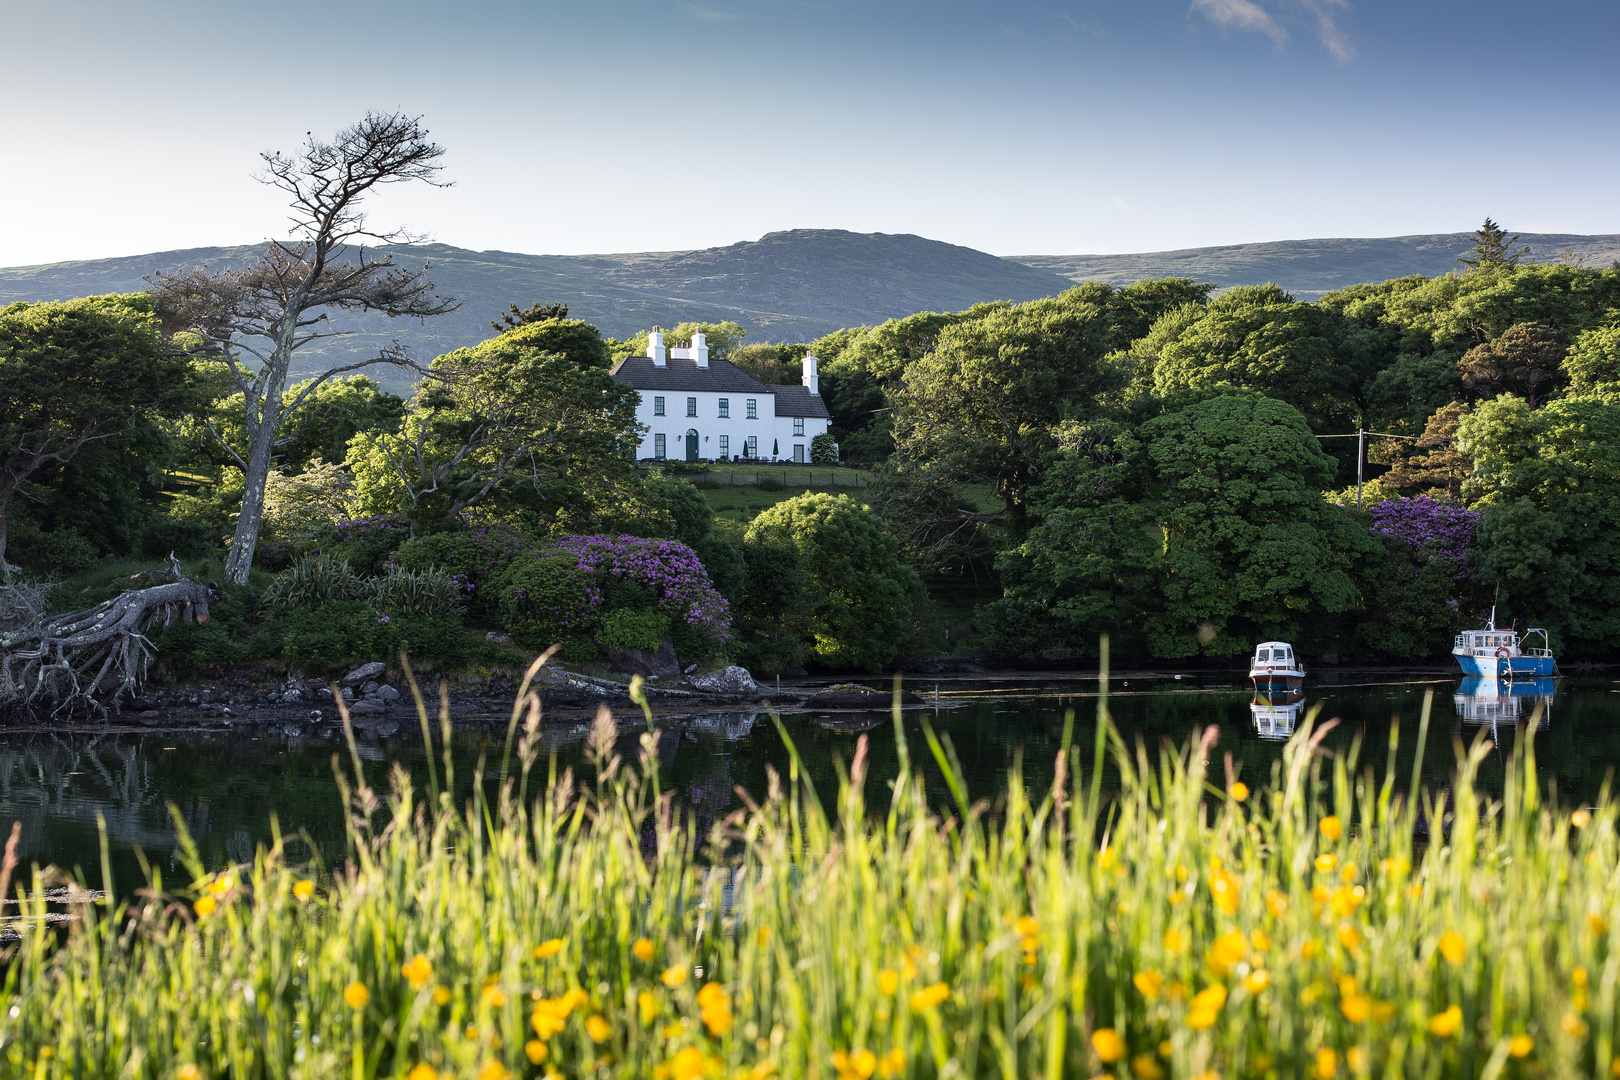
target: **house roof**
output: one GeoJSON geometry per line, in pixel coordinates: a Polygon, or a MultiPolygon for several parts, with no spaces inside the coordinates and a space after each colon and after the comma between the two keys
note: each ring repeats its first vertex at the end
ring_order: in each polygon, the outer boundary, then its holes
{"type": "Polygon", "coordinates": [[[632,356],[621,361],[611,369],[615,378],[643,391],[692,392],[728,392],[765,395],[784,388],[768,386],[725,360],[712,360],[707,370],[699,368],[694,360],[670,359],[664,367],[656,366],[647,356],[632,356]]]}
{"type": "Polygon", "coordinates": [[[800,385],[780,385],[769,388],[775,394],[775,414],[780,417],[800,417],[830,419],[830,414],[822,398],[818,395],[812,395],[807,387],[800,385]]]}

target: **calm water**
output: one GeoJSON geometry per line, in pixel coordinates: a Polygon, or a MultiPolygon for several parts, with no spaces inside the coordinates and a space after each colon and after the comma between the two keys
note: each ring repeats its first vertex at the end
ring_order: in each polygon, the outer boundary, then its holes
{"type": "MultiPolygon", "coordinates": [[[[307,726],[234,731],[43,734],[0,733],[0,831],[17,819],[23,823],[23,861],[83,867],[90,885],[99,885],[96,815],[108,822],[116,886],[121,892],[140,884],[134,844],[154,862],[178,870],[167,804],[175,803],[210,864],[247,860],[269,836],[272,811],[286,836],[304,832],[329,861],[342,858],[344,843],[331,756],[343,748],[340,732],[307,726]]],[[[1506,694],[1488,684],[1388,675],[1312,681],[1298,705],[1255,706],[1247,689],[1230,681],[1118,679],[1111,684],[1110,711],[1128,741],[1184,740],[1194,728],[1216,723],[1222,731],[1211,768],[1220,775],[1219,756],[1229,752],[1249,783],[1267,779],[1289,729],[1315,703],[1343,722],[1326,743],[1343,751],[1358,733],[1364,738],[1363,761],[1383,772],[1390,719],[1400,717],[1399,788],[1411,773],[1424,692],[1435,694],[1424,768],[1426,784],[1443,787],[1455,760],[1452,741],[1494,736],[1498,746],[1482,770],[1486,788],[1499,785],[1503,761],[1538,702],[1545,708],[1536,743],[1540,774],[1563,802],[1591,801],[1620,757],[1620,680],[1561,678],[1506,694]]],[[[1076,711],[1075,738],[1089,759],[1096,707],[1096,680],[1052,675],[1015,680],[939,681],[939,707],[922,712],[953,742],[974,797],[994,798],[1005,790],[1009,769],[1021,762],[1026,788],[1039,794],[1049,783],[1067,709],[1076,711]]],[[[662,719],[663,726],[683,733],[663,782],[706,821],[739,805],[733,787],[763,793],[768,765],[785,774],[789,755],[767,712],[662,719]]],[[[870,725],[873,797],[898,767],[894,731],[886,716],[784,714],[783,720],[823,798],[837,789],[835,761],[849,761],[863,725],[870,725]]],[[[425,786],[426,754],[412,719],[393,737],[359,744],[371,784],[382,788],[391,762],[400,762],[425,786]]],[[[499,768],[505,728],[458,726],[452,741],[458,788],[469,790],[481,755],[491,777],[499,768]]],[[[943,805],[949,797],[924,743],[917,713],[909,713],[904,724],[913,760],[924,764],[931,798],[943,805]]],[[[582,724],[546,728],[546,739],[562,765],[584,768],[582,724]]],[[[934,681],[910,684],[933,705],[934,681]]],[[[620,717],[624,732],[636,731],[640,715],[620,717]]]]}

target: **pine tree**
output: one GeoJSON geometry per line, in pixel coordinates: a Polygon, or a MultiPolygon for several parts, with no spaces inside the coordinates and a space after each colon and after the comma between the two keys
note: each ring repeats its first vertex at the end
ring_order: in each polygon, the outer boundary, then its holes
{"type": "Polygon", "coordinates": [[[1474,231],[1474,245],[1456,261],[1474,270],[1516,264],[1531,253],[1528,246],[1512,250],[1513,245],[1517,244],[1520,238],[1519,234],[1508,236],[1500,226],[1487,216],[1481,229],[1474,231]]]}

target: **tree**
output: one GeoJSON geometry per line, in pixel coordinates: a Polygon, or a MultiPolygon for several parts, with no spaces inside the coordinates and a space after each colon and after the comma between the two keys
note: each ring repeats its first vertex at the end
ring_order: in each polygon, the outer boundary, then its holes
{"type": "Polygon", "coordinates": [[[524,327],[435,359],[397,434],[360,435],[351,443],[348,462],[357,479],[356,504],[360,513],[405,512],[416,530],[452,527],[470,509],[499,498],[507,508],[537,514],[548,525],[591,532],[604,516],[617,515],[634,479],[629,457],[637,441],[636,393],[598,362],[597,350],[582,347],[570,356],[540,349],[535,342],[601,340],[593,328],[550,322],[524,327]]]}
{"type": "MultiPolygon", "coordinates": [[[[810,598],[813,653],[820,662],[834,667],[876,670],[893,660],[908,632],[916,595],[922,586],[916,574],[898,560],[895,540],[886,533],[877,517],[846,495],[808,493],[771,506],[756,516],[745,534],[745,550],[756,545],[791,547],[797,554],[810,598]]],[[[754,589],[752,561],[749,590],[754,589]]]]}
{"type": "Polygon", "coordinates": [[[223,360],[243,399],[247,454],[230,453],[244,473],[245,489],[225,570],[228,580],[246,582],[262,523],[266,480],[273,466],[277,438],[291,417],[329,378],[377,364],[414,366],[398,342],[367,359],[331,367],[313,376],[289,406],[284,399],[295,354],[312,343],[338,334],[328,320],[333,312],[375,312],[391,316],[428,317],[453,310],[458,302],[437,296],[425,271],[396,268],[388,257],[377,259],[348,244],[366,238],[390,244],[414,239],[404,231],[376,232],[369,228],[360,204],[377,186],[414,181],[437,185],[443,148],[429,141],[418,116],[369,113],[361,122],[338,133],[331,143],[309,136],[298,156],[266,151],[263,182],[291,195],[293,240],[268,242],[266,253],[239,271],[211,271],[204,268],[153,277],[151,290],[170,328],[201,338],[200,350],[223,360]]]}
{"type": "Polygon", "coordinates": [[[1473,389],[1489,389],[1499,393],[1518,393],[1532,409],[1536,408],[1542,387],[1559,379],[1567,349],[1550,327],[1536,323],[1519,323],[1510,327],[1498,338],[1470,349],[1460,359],[1458,366],[1464,384],[1473,389]]]}
{"type": "Polygon", "coordinates": [[[1600,396],[1620,403],[1620,325],[1590,329],[1579,335],[1564,361],[1563,370],[1570,383],[1570,393],[1578,395],[1600,396]]]}
{"type": "Polygon", "coordinates": [[[1077,299],[1079,290],[1069,290],[1057,297],[997,308],[980,317],[951,325],[941,332],[937,348],[905,369],[900,388],[892,394],[897,455],[904,462],[922,465],[956,481],[990,478],[1015,536],[1022,534],[1027,491],[1037,478],[1040,460],[1053,446],[1052,427],[1065,417],[1091,415],[1104,397],[1121,385],[1119,368],[1104,361],[1111,328],[1106,307],[1077,299]]]}
{"type": "MultiPolygon", "coordinates": [[[[384,390],[365,374],[330,379],[313,388],[300,407],[289,416],[280,436],[274,441],[274,467],[286,475],[301,472],[314,458],[340,463],[346,455],[348,443],[358,432],[396,430],[406,408],[403,398],[384,390]]],[[[211,457],[219,465],[230,465],[248,452],[243,394],[236,393],[217,401],[204,420],[212,433],[207,446],[219,452],[211,457]]],[[[305,380],[291,386],[283,394],[284,406],[290,406],[302,396],[313,380],[305,380]]]]}
{"type": "Polygon", "coordinates": [[[566,303],[533,304],[526,310],[520,310],[516,303],[509,303],[509,311],[501,316],[499,321],[491,321],[491,327],[498,333],[514,330],[532,323],[567,319],[569,309],[566,303]]]}
{"type": "Polygon", "coordinates": [[[157,333],[150,300],[140,295],[94,297],[62,303],[16,303],[0,310],[0,575],[10,584],[12,568],[5,555],[13,500],[40,470],[67,463],[87,446],[129,434],[150,415],[173,416],[195,405],[197,384],[188,359],[165,355],[157,333]]]}
{"type": "Polygon", "coordinates": [[[1484,270],[1507,265],[1514,265],[1531,253],[1528,247],[1512,250],[1521,237],[1517,233],[1510,237],[1487,215],[1481,228],[1474,233],[1474,243],[1463,256],[1458,257],[1457,262],[1474,270],[1484,270]]]}
{"type": "Polygon", "coordinates": [[[1464,484],[1472,472],[1472,462],[1455,448],[1455,439],[1459,424],[1467,414],[1467,407],[1454,402],[1436,411],[1427,421],[1423,434],[1414,442],[1390,440],[1395,457],[1388,472],[1380,478],[1385,485],[1398,490],[1460,503],[1464,484]]]}
{"type": "Polygon", "coordinates": [[[1155,656],[1234,655],[1246,652],[1256,638],[1318,639],[1323,616],[1349,611],[1359,599],[1351,572],[1355,558],[1372,548],[1366,533],[1320,495],[1333,468],[1296,408],[1254,393],[1227,390],[1128,430],[1109,423],[1067,426],[1031,497],[1037,520],[1025,540],[998,560],[1008,592],[990,621],[1023,629],[1015,648],[1043,650],[1060,643],[1079,650],[1104,629],[1140,642],[1155,656]]]}

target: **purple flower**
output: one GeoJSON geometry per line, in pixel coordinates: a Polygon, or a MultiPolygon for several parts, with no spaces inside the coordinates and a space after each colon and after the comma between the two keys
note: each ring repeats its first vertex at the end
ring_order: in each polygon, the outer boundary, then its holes
{"type": "Polygon", "coordinates": [[[1392,499],[1379,502],[1370,508],[1373,531],[1403,543],[1421,565],[1436,565],[1457,581],[1470,577],[1469,564],[1475,533],[1481,516],[1478,512],[1423,496],[1414,498],[1392,499]]]}

